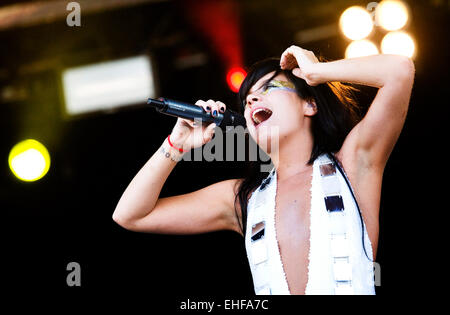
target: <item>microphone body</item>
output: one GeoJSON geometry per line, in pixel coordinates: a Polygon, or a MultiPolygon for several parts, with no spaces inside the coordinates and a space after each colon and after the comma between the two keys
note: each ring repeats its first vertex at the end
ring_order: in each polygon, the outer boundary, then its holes
{"type": "Polygon", "coordinates": [[[243,115],[228,109],[222,114],[218,112],[218,116],[216,117],[211,116],[211,113],[206,112],[203,107],[183,102],[164,98],[154,99],[148,98],[147,104],[153,107],[157,111],[164,114],[176,117],[179,117],[191,120],[200,120],[204,124],[209,124],[213,122],[220,128],[226,132],[226,126],[242,126],[245,130],[246,126],[246,121],[243,115]]]}

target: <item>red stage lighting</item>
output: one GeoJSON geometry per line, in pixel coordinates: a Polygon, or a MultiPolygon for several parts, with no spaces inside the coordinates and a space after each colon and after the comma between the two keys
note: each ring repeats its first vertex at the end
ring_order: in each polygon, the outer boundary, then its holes
{"type": "Polygon", "coordinates": [[[230,88],[233,92],[238,92],[241,85],[247,74],[244,69],[243,69],[239,67],[235,67],[231,69],[230,69],[227,74],[227,82],[230,88]]]}

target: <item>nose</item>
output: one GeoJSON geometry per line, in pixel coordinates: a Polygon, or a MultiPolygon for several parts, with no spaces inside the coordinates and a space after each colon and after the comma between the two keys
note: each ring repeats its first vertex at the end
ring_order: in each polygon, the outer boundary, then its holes
{"type": "Polygon", "coordinates": [[[249,94],[246,99],[246,105],[252,106],[255,103],[260,101],[261,99],[259,95],[253,94],[249,94]]]}

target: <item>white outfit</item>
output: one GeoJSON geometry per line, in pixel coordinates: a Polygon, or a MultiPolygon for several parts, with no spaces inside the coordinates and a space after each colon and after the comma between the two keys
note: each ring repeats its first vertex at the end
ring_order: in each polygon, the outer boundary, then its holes
{"type": "MultiPolygon", "coordinates": [[[[374,285],[373,258],[372,247],[364,225],[364,237],[365,247],[369,260],[364,251],[362,244],[362,233],[361,222],[356,205],[349,188],[342,174],[336,170],[330,172],[334,164],[330,158],[324,154],[315,160],[313,167],[311,189],[310,230],[310,244],[308,274],[308,280],[305,294],[361,294],[370,295],[375,294],[374,285]],[[329,197],[328,202],[333,201],[332,206],[339,205],[330,212],[330,205],[323,200],[329,197]],[[335,211],[340,207],[342,211],[335,211]]],[[[277,241],[275,225],[275,206],[277,187],[277,173],[274,167],[269,175],[253,193],[248,204],[248,213],[245,240],[245,245],[252,275],[256,294],[289,295],[290,293],[277,241]]]]}

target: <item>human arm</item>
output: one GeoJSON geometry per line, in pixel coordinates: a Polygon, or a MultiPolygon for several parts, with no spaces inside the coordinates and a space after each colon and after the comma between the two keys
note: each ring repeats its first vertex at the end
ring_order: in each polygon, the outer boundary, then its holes
{"type": "Polygon", "coordinates": [[[399,136],[406,118],[414,77],[414,64],[409,58],[395,55],[377,55],[326,62],[319,62],[313,53],[296,46],[291,46],[282,54],[280,64],[283,69],[293,69],[293,74],[304,79],[308,84],[313,86],[323,83],[335,81],[360,84],[378,88],[378,91],[364,119],[355,126],[344,141],[341,151],[357,155],[359,160],[363,161],[366,167],[382,170],[399,136]]]}
{"type": "MultiPolygon", "coordinates": [[[[159,198],[160,193],[163,186],[177,162],[171,159],[179,160],[182,156],[178,151],[171,147],[166,139],[160,147],[140,170],[130,183],[120,199],[113,214],[113,220],[120,225],[129,230],[142,232],[176,234],[197,233],[223,229],[233,229],[235,225],[234,210],[234,203],[232,199],[233,190],[237,180],[229,180],[220,182],[191,193],[171,197],[159,198]]],[[[171,140],[178,147],[189,148],[199,146],[211,140],[214,131],[213,124],[196,128],[203,128],[202,132],[196,132],[198,139],[194,139],[194,127],[190,121],[179,119],[171,134],[171,140]],[[186,123],[185,128],[180,128],[186,123]]],[[[213,112],[220,105],[209,101],[199,103],[205,107],[209,105],[213,112]]]]}

